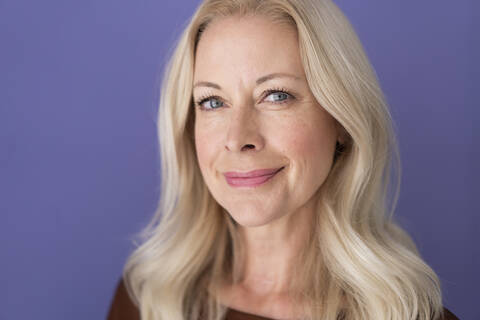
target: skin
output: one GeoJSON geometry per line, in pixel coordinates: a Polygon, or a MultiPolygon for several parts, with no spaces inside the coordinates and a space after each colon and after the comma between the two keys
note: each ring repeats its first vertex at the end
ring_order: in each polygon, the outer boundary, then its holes
{"type": "Polygon", "coordinates": [[[225,287],[220,299],[229,307],[277,319],[293,319],[292,309],[286,294],[293,264],[297,263],[297,254],[305,242],[314,212],[313,196],[323,184],[331,168],[336,140],[343,142],[344,138],[335,119],[320,106],[309,89],[301,61],[296,30],[292,26],[275,24],[267,18],[258,16],[242,17],[233,16],[212,22],[201,37],[197,49],[195,61],[193,98],[195,102],[209,95],[218,96],[202,103],[203,110],[199,105],[195,105],[195,143],[199,166],[206,184],[215,199],[238,224],[241,238],[246,248],[245,274],[242,282],[234,287],[225,287]],[[286,167],[266,183],[259,186],[236,188],[227,184],[223,173],[227,171],[245,172],[257,169],[277,168],[286,167]],[[257,79],[273,73],[289,74],[296,78],[276,77],[257,85],[257,79]],[[291,96],[278,93],[263,94],[266,89],[285,89],[291,96]],[[218,85],[221,89],[206,86],[199,82],[209,82],[218,85]]]}

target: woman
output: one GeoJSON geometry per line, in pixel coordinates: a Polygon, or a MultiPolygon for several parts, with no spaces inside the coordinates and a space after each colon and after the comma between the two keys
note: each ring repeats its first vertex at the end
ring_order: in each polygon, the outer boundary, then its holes
{"type": "Polygon", "coordinates": [[[443,307],[439,281],[433,270],[421,259],[412,240],[393,220],[392,215],[398,195],[399,170],[392,185],[389,169],[399,169],[398,151],[389,113],[378,82],[359,41],[346,18],[330,0],[207,0],[201,4],[184,32],[168,66],[162,87],[158,127],[161,145],[163,190],[156,215],[143,234],[144,240],[128,260],[108,318],[149,320],[214,319],[457,319],[443,307]]]}

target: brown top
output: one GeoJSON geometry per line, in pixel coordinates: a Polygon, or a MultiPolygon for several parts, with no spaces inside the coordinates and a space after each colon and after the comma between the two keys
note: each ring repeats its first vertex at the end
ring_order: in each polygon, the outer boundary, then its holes
{"type": "MultiPolygon", "coordinates": [[[[140,320],[140,316],[139,311],[130,298],[124,285],[123,280],[120,280],[117,286],[115,294],[113,298],[107,318],[107,320],[140,320]]],[[[228,308],[225,320],[275,320],[268,318],[259,316],[228,308]]],[[[456,316],[444,307],[444,318],[440,320],[459,320],[456,316]]]]}

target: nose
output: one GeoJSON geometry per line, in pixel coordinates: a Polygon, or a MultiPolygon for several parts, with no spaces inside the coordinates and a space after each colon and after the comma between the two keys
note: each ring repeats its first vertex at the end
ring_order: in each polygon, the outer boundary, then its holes
{"type": "Polygon", "coordinates": [[[247,108],[239,108],[232,113],[230,118],[226,137],[225,148],[230,151],[234,152],[245,151],[260,151],[264,146],[264,139],[261,133],[255,111],[247,108]]]}

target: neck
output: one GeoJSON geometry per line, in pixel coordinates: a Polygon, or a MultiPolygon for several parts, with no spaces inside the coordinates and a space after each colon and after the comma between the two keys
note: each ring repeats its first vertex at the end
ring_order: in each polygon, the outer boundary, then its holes
{"type": "Polygon", "coordinates": [[[289,292],[290,281],[293,275],[294,267],[300,263],[299,258],[308,241],[315,212],[312,206],[305,206],[293,213],[285,216],[264,226],[248,228],[249,227],[239,227],[240,240],[245,251],[245,256],[243,274],[241,285],[244,289],[257,295],[278,294],[289,292]]]}

